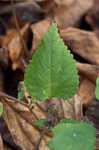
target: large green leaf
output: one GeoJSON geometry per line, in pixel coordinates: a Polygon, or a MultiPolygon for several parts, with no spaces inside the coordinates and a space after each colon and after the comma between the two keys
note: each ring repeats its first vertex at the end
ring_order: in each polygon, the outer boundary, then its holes
{"type": "Polygon", "coordinates": [[[99,77],[96,82],[96,86],[95,93],[97,99],[99,100],[99,77]]]}
{"type": "Polygon", "coordinates": [[[56,24],[52,24],[52,25],[49,30],[44,36],[38,48],[28,66],[25,73],[24,82],[26,86],[28,92],[32,98],[40,100],[44,100],[48,98],[56,97],[66,99],[70,98],[74,95],[77,90],[78,84],[78,79],[77,72],[75,64],[75,62],[72,55],[68,49],[64,44],[63,40],[59,38],[58,31],[56,24]]]}
{"type": "Polygon", "coordinates": [[[50,140],[52,141],[47,142],[47,144],[45,144],[53,150],[94,150],[96,141],[94,128],[92,126],[85,123],[75,124],[62,123],[58,125],[52,130],[53,132],[54,137],[50,140]]]}

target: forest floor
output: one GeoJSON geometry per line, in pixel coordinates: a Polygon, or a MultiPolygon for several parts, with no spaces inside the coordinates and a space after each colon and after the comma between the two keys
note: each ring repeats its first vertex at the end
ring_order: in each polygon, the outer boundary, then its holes
{"type": "MultiPolygon", "coordinates": [[[[56,99],[54,100],[58,109],[59,117],[62,118],[69,118],[76,119],[78,122],[82,119],[93,125],[96,129],[96,135],[97,141],[95,150],[99,150],[99,101],[96,99],[95,94],[96,80],[98,76],[99,72],[99,0],[35,0],[0,0],[0,93],[0,100],[3,104],[4,110],[3,114],[0,119],[0,150],[32,150],[32,148],[35,144],[35,134],[39,137],[40,133],[39,129],[35,128],[31,129],[31,114],[27,110],[27,108],[20,103],[18,104],[13,98],[17,98],[20,80],[21,82],[24,78],[25,70],[29,62],[36,50],[44,34],[48,29],[53,22],[56,22],[58,27],[60,37],[64,40],[64,42],[70,50],[74,57],[79,76],[79,88],[77,92],[74,97],[70,100],[71,104],[56,99]],[[25,122],[25,127],[20,126],[22,121],[25,122]],[[30,141],[33,139],[31,132],[34,134],[34,142],[30,141]],[[75,114],[71,109],[75,110],[75,114]],[[67,113],[69,109],[71,112],[67,113]]],[[[38,114],[39,118],[43,118],[46,117],[45,112],[42,110],[50,104],[47,100],[46,102],[40,105],[38,104],[35,105],[34,111],[38,114]]],[[[44,143],[51,137],[47,135],[46,136],[39,150],[44,150],[44,143]]]]}

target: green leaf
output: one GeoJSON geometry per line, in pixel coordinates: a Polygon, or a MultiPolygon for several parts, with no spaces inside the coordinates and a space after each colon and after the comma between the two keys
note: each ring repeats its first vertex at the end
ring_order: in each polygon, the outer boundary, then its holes
{"type": "Polygon", "coordinates": [[[53,150],[84,150],[82,149],[87,150],[94,150],[96,142],[95,133],[94,128],[92,126],[85,123],[75,124],[66,123],[67,124],[63,123],[62,123],[58,125],[52,130],[53,132],[54,137],[50,140],[52,141],[50,141],[45,144],[53,150]]]}
{"type": "Polygon", "coordinates": [[[33,99],[42,100],[48,99],[49,98],[56,97],[64,99],[68,99],[72,97],[75,93],[77,91],[78,85],[78,81],[77,70],[75,64],[75,62],[72,55],[68,49],[64,44],[63,40],[59,38],[58,31],[56,24],[52,24],[52,25],[48,31],[44,36],[37,50],[33,56],[26,70],[24,81],[27,91],[33,99]]]}
{"type": "Polygon", "coordinates": [[[2,115],[3,111],[3,107],[4,106],[0,105],[0,117],[2,115]]]}
{"type": "Polygon", "coordinates": [[[47,119],[41,119],[33,124],[36,126],[42,127],[41,128],[45,126],[46,120],[47,119]]]}
{"type": "Polygon", "coordinates": [[[97,99],[99,100],[99,78],[97,78],[96,85],[95,94],[97,99]]]}
{"type": "Polygon", "coordinates": [[[73,123],[73,124],[78,122],[75,120],[70,119],[72,118],[65,118],[61,120],[60,123],[73,123]]]}

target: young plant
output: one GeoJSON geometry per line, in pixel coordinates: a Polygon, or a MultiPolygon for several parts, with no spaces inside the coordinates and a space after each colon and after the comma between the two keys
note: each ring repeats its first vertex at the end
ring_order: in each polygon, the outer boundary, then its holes
{"type": "MultiPolygon", "coordinates": [[[[74,95],[77,90],[78,86],[78,79],[77,70],[75,64],[75,60],[74,60],[72,55],[68,49],[64,44],[63,40],[59,38],[58,31],[56,24],[52,24],[52,25],[48,31],[44,36],[38,48],[28,66],[24,77],[24,82],[27,91],[32,98],[32,102],[39,101],[37,100],[41,101],[55,97],[60,98],[66,100],[70,98],[74,95]]],[[[53,137],[50,141],[46,143],[47,146],[54,150],[83,150],[83,148],[86,150],[93,150],[95,146],[95,141],[96,141],[94,128],[90,125],[86,123],[76,123],[78,122],[71,120],[73,119],[65,119],[61,121],[60,122],[60,123],[53,128],[51,128],[53,136],[53,137]]],[[[39,125],[41,127],[46,126],[47,121],[43,120],[38,121],[35,125],[39,125]]]]}
{"type": "MultiPolygon", "coordinates": [[[[56,24],[52,24],[52,25],[48,31],[44,36],[42,39],[40,44],[37,50],[30,61],[30,62],[26,70],[26,72],[24,78],[24,85],[26,90],[32,98],[32,103],[34,103],[37,101],[43,101],[54,97],[62,99],[67,100],[73,96],[76,92],[78,88],[78,77],[75,62],[72,55],[68,49],[64,44],[63,40],[59,38],[58,31],[56,24]]],[[[90,125],[86,123],[79,123],[70,119],[62,119],[59,124],[56,125],[52,123],[51,126],[50,130],[52,131],[53,138],[48,142],[45,144],[53,150],[93,150],[95,146],[96,139],[95,132],[94,128],[90,125]]],[[[49,123],[51,123],[51,119],[50,121],[48,117],[46,120],[41,120],[35,123],[35,125],[39,125],[42,128],[47,128],[47,130],[50,126],[49,123]]],[[[18,95],[19,95],[20,100],[24,95],[24,89],[22,85],[22,88],[18,95]]],[[[41,138],[40,139],[35,148],[35,150],[38,150],[40,144],[41,138]]],[[[46,130],[44,130],[41,137],[43,137],[46,130]]],[[[52,114],[57,115],[55,114],[55,110],[52,110],[52,114]]],[[[52,109],[54,108],[49,108],[52,109]]]]}

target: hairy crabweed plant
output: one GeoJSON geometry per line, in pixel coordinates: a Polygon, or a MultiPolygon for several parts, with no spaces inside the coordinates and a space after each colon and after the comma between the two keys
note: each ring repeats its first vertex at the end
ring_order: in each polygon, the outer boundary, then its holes
{"type": "MultiPolygon", "coordinates": [[[[26,72],[24,78],[24,84],[26,88],[27,91],[32,98],[32,102],[38,101],[42,101],[54,97],[60,98],[66,100],[72,97],[76,92],[78,88],[78,79],[77,70],[75,64],[75,60],[74,60],[72,55],[68,49],[64,44],[63,40],[59,38],[58,31],[56,24],[52,24],[50,28],[46,33],[42,39],[40,44],[37,50],[30,61],[30,62],[26,70],[26,72]]],[[[79,123],[71,119],[62,119],[59,124],[58,124],[50,129],[52,131],[53,137],[50,141],[45,144],[53,150],[93,150],[95,146],[96,139],[95,132],[94,128],[90,125],[86,123],[79,123]]],[[[41,127],[46,127],[46,120],[41,120],[37,122],[34,124],[41,127]]],[[[20,100],[24,95],[24,91],[23,88],[22,88],[18,95],[20,100]]]]}
{"type": "MultiPolygon", "coordinates": [[[[33,99],[41,101],[54,97],[60,98],[66,100],[70,98],[76,93],[78,86],[78,79],[77,70],[75,64],[75,60],[74,60],[72,55],[68,49],[64,44],[63,40],[59,38],[58,31],[56,24],[52,24],[52,25],[48,31],[43,37],[39,46],[28,66],[24,77],[24,82],[27,91],[32,98],[33,99]]],[[[95,141],[96,141],[94,128],[90,125],[86,123],[76,123],[78,122],[71,120],[73,119],[62,119],[59,124],[52,128],[51,128],[53,136],[53,137],[50,141],[46,143],[47,146],[54,150],[83,150],[83,148],[86,150],[93,150],[95,146],[95,141]]],[[[42,121],[38,121],[35,125],[39,125],[41,127],[46,126],[46,121],[44,120],[40,120],[42,121]]]]}

